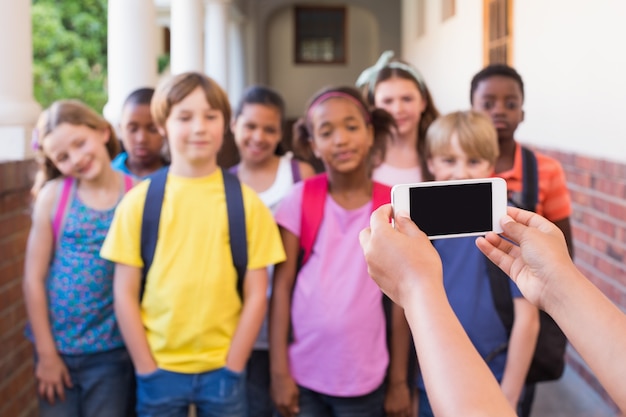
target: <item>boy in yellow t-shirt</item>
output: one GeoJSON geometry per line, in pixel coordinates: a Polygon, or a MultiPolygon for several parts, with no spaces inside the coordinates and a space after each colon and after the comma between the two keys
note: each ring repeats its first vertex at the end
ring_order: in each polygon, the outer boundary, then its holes
{"type": "Polygon", "coordinates": [[[232,260],[223,177],[216,160],[230,116],[230,108],[226,94],[213,80],[199,73],[184,73],[167,80],[157,88],[151,106],[153,117],[161,133],[168,138],[172,158],[163,200],[154,259],[147,275],[143,297],[139,300],[143,263],[141,255],[141,226],[143,209],[150,180],[140,183],[120,202],[108,235],[101,251],[103,257],[116,263],[114,285],[115,309],[121,331],[135,366],[137,377],[137,410],[139,415],[187,416],[188,405],[195,404],[198,416],[245,416],[245,382],[243,372],[266,311],[267,266],[284,261],[285,257],[279,233],[270,212],[251,189],[241,185],[245,218],[248,260],[243,289],[243,301],[237,291],[237,274],[232,260]]]}

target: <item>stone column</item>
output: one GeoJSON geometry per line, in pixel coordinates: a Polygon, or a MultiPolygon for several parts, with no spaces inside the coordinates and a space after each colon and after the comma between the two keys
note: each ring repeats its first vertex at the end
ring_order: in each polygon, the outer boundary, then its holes
{"type": "Polygon", "coordinates": [[[230,15],[229,17],[230,0],[206,0],[205,3],[205,72],[217,82],[224,90],[228,89],[228,75],[229,53],[228,48],[229,44],[228,37],[230,15]]]}
{"type": "Polygon", "coordinates": [[[31,0],[0,0],[0,56],[2,60],[0,67],[0,160],[19,160],[32,156],[30,141],[32,129],[41,110],[33,95],[32,45],[31,0]]]}
{"type": "Polygon", "coordinates": [[[154,0],[108,0],[108,91],[109,99],[103,111],[104,115],[113,125],[117,126],[121,113],[123,103],[129,93],[138,88],[145,87],[154,87],[157,82],[158,30],[156,20],[156,9],[154,0]]]}
{"type": "Polygon", "coordinates": [[[243,29],[244,31],[245,17],[233,6],[231,10],[231,21],[229,25],[229,40],[230,44],[229,48],[230,52],[229,57],[229,72],[230,76],[228,80],[228,92],[231,103],[235,106],[242,94],[246,84],[245,57],[245,47],[243,29]]]}
{"type": "Polygon", "coordinates": [[[171,34],[171,55],[170,66],[172,74],[177,74],[182,72],[191,71],[203,72],[203,29],[202,24],[204,13],[202,0],[171,0],[171,22],[170,26],[171,34]]]}

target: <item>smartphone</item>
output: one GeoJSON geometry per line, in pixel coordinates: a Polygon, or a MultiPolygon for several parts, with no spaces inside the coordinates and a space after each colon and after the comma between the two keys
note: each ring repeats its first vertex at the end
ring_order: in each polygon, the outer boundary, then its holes
{"type": "Polygon", "coordinates": [[[440,181],[396,185],[392,188],[391,200],[394,211],[403,210],[409,213],[411,218],[417,225],[429,238],[434,239],[483,235],[490,231],[501,233],[500,220],[506,213],[507,207],[507,195],[506,182],[501,178],[440,181]]]}

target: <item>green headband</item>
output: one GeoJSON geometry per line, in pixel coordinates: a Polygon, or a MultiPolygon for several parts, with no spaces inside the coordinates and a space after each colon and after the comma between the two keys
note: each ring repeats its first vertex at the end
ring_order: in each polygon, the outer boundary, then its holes
{"type": "Polygon", "coordinates": [[[419,89],[423,94],[426,91],[425,84],[421,75],[416,69],[409,65],[396,61],[391,62],[394,55],[393,50],[388,50],[383,52],[377,62],[372,66],[362,71],[355,84],[359,88],[367,85],[370,92],[373,92],[376,79],[381,70],[385,68],[400,69],[409,73],[415,80],[419,87],[419,89]]]}

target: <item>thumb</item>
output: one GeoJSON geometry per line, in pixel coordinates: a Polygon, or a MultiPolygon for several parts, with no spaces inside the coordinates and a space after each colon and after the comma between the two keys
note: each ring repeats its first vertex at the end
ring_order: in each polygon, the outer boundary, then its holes
{"type": "Polygon", "coordinates": [[[394,220],[395,222],[395,228],[402,233],[409,236],[414,236],[419,235],[423,233],[411,219],[408,213],[404,211],[399,211],[395,216],[394,220]]]}
{"type": "Polygon", "coordinates": [[[517,222],[511,217],[508,214],[502,217],[500,222],[504,233],[508,238],[518,244],[520,243],[526,230],[528,226],[517,222]]]}

